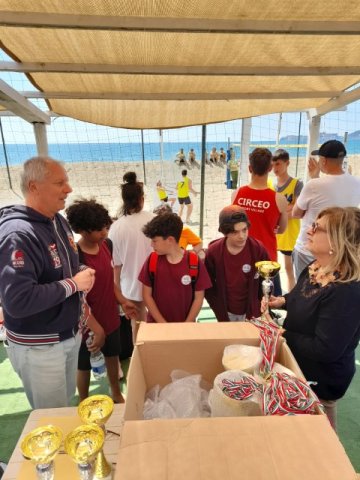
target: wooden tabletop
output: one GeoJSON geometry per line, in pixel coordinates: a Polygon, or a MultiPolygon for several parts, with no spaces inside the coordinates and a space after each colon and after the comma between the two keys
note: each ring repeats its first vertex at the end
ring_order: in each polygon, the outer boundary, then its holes
{"type": "MultiPolygon", "coordinates": [[[[21,465],[24,460],[19,448],[20,442],[24,435],[39,426],[39,420],[45,417],[78,417],[77,411],[77,407],[65,407],[67,408],[43,409],[33,410],[29,416],[5,471],[2,480],[16,480],[21,465]]],[[[113,413],[107,422],[106,427],[108,431],[104,446],[104,451],[107,461],[113,464],[114,470],[116,469],[116,464],[119,447],[121,430],[123,426],[124,404],[115,404],[113,413]]]]}

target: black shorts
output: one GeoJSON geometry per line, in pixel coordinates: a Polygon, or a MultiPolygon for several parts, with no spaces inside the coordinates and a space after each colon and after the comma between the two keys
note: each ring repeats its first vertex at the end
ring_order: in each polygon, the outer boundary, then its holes
{"type": "Polygon", "coordinates": [[[281,253],[286,256],[290,256],[292,255],[292,251],[288,251],[280,250],[281,253]]]}
{"type": "Polygon", "coordinates": [[[183,204],[187,205],[191,204],[191,200],[189,196],[188,197],[180,198],[178,198],[179,203],[180,205],[183,204]]]}
{"type": "MultiPolygon", "coordinates": [[[[115,331],[106,336],[104,345],[101,350],[105,357],[119,356],[120,352],[120,326],[115,331]]],[[[78,370],[86,371],[91,370],[90,359],[90,353],[87,347],[85,342],[82,342],[80,347],[78,359],[78,370]]]]}

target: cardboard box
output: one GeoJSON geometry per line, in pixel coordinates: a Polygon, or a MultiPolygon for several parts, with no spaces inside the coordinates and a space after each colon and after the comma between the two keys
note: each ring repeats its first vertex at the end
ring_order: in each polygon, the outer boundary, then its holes
{"type": "MultiPolygon", "coordinates": [[[[164,386],[169,383],[171,370],[180,368],[191,373],[201,373],[204,379],[212,383],[216,375],[223,370],[222,357],[225,346],[236,343],[259,345],[259,330],[248,323],[214,323],[210,324],[147,324],[140,327],[128,375],[128,393],[125,408],[125,421],[114,480],[324,480],[355,480],[356,474],[338,438],[324,415],[308,415],[281,417],[234,417],[141,421],[145,395],[148,390],[157,384],[164,386]]],[[[303,379],[301,371],[285,342],[281,340],[276,359],[303,379]]]]}
{"type": "Polygon", "coordinates": [[[315,416],[305,415],[286,417],[248,417],[137,421],[125,422],[114,480],[285,480],[355,480],[356,474],[327,418],[321,415],[315,416]]]}
{"type": "MultiPolygon", "coordinates": [[[[225,322],[204,324],[194,323],[144,324],[140,327],[127,378],[127,398],[125,408],[125,420],[143,420],[143,409],[146,392],[158,384],[162,387],[171,382],[170,375],[173,369],[181,369],[193,374],[201,374],[204,379],[212,385],[216,375],[223,371],[222,360],[224,348],[228,345],[237,343],[259,346],[259,329],[248,323],[225,322]]],[[[276,361],[289,368],[300,378],[304,378],[302,373],[285,341],[281,338],[279,344],[276,361]]]]}

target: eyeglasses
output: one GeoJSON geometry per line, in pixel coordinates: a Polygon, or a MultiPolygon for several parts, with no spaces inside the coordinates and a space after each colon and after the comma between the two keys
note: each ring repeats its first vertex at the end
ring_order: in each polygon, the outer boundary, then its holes
{"type": "Polygon", "coordinates": [[[314,234],[316,231],[321,232],[325,232],[326,234],[326,230],[322,227],[316,222],[313,222],[311,225],[312,233],[314,234]]]}

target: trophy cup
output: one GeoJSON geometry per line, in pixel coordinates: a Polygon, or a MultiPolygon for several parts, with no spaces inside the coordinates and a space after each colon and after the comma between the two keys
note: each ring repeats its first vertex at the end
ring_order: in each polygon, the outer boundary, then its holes
{"type": "Polygon", "coordinates": [[[262,289],[265,300],[265,308],[264,315],[269,312],[269,308],[268,304],[273,287],[273,283],[271,279],[275,277],[278,272],[279,272],[281,267],[280,264],[274,261],[260,261],[255,263],[255,267],[257,268],[258,272],[264,279],[262,282],[262,289]]]}
{"type": "Polygon", "coordinates": [[[61,445],[63,437],[62,431],[57,427],[52,425],[47,425],[36,428],[26,435],[23,439],[20,446],[21,451],[24,458],[32,461],[36,466],[36,472],[38,480],[53,480],[54,476],[54,463],[53,461],[61,445]]]}
{"type": "MultiPolygon", "coordinates": [[[[94,423],[102,428],[104,433],[104,438],[106,434],[105,424],[112,414],[114,406],[114,402],[109,396],[103,395],[95,395],[87,398],[80,403],[78,409],[78,413],[82,421],[87,424],[94,423]]],[[[98,478],[105,478],[111,473],[111,465],[107,462],[102,448],[97,455],[95,463],[95,476],[98,478]]]]}
{"type": "Polygon", "coordinates": [[[103,429],[95,424],[91,424],[87,425],[82,425],[76,428],[66,436],[65,441],[65,450],[67,454],[71,456],[73,460],[77,463],[80,477],[81,480],[93,480],[94,474],[94,461],[96,456],[99,452],[102,449],[105,437],[103,429]]]}

